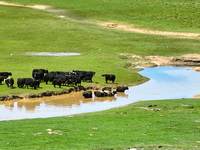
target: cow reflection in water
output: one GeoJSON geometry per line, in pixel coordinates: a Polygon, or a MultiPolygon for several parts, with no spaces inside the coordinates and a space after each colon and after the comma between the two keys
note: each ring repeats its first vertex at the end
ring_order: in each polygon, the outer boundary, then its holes
{"type": "Polygon", "coordinates": [[[26,108],[27,111],[30,111],[35,110],[36,107],[40,106],[41,102],[40,101],[36,101],[32,100],[33,101],[29,100],[27,101],[18,101],[17,105],[19,109],[20,108],[24,108],[22,107],[26,108]]]}
{"type": "Polygon", "coordinates": [[[118,92],[117,95],[117,97],[124,98],[128,98],[128,94],[126,94],[123,92],[118,92]]]}
{"type": "Polygon", "coordinates": [[[0,102],[0,105],[3,105],[8,108],[13,109],[15,107],[15,103],[17,104],[17,108],[21,108],[20,109],[24,108],[28,111],[35,110],[35,109],[38,105],[39,107],[41,102],[40,101],[36,101],[28,99],[29,100],[16,100],[8,101],[0,102]]]}
{"type": "Polygon", "coordinates": [[[2,101],[1,100],[0,105],[5,105],[3,106],[13,108],[14,106],[14,102],[12,101],[2,101]]]}
{"type": "Polygon", "coordinates": [[[110,102],[118,100],[117,99],[117,98],[113,96],[111,97],[96,97],[92,98],[95,100],[93,101],[100,102],[110,102]]]}
{"type": "Polygon", "coordinates": [[[73,92],[69,94],[53,96],[49,97],[36,98],[19,100],[15,100],[3,102],[0,102],[0,105],[3,105],[10,109],[14,109],[14,107],[17,107],[20,111],[20,109],[24,109],[27,111],[31,111],[39,109],[43,109],[43,107],[45,107],[49,105],[61,107],[70,107],[79,106],[82,104],[92,103],[93,106],[93,103],[95,108],[95,102],[110,102],[115,101],[118,99],[114,96],[98,97],[94,96],[94,92],[91,93],[93,94],[92,98],[87,98],[87,99],[83,97],[83,91],[81,92],[73,92]],[[45,104],[46,106],[43,105],[45,104]]]}

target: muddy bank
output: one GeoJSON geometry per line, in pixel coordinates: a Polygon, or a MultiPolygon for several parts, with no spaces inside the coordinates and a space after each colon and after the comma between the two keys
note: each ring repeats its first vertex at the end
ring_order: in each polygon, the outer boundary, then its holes
{"type": "Polygon", "coordinates": [[[86,87],[86,88],[82,86],[78,87],[73,87],[67,90],[68,89],[61,91],[47,91],[39,93],[25,93],[18,96],[19,95],[11,95],[13,94],[5,96],[0,96],[0,101],[6,101],[18,99],[21,99],[36,98],[44,97],[53,96],[67,94],[71,93],[72,92],[76,92],[84,90],[92,89],[96,89],[95,90],[99,88],[91,87],[86,87]]]}
{"type": "Polygon", "coordinates": [[[141,56],[133,54],[125,53],[121,53],[119,54],[123,59],[127,59],[129,62],[135,66],[148,67],[168,66],[183,67],[197,67],[193,69],[200,72],[200,68],[196,66],[200,66],[200,55],[198,54],[189,54],[176,57],[172,57],[158,56],[141,56]]]}
{"type": "MultiPolygon", "coordinates": [[[[79,86],[77,87],[71,87],[70,89],[66,89],[62,91],[49,91],[49,90],[44,92],[38,93],[24,93],[18,96],[19,95],[14,95],[12,94],[4,96],[0,96],[0,101],[7,101],[19,99],[23,99],[36,98],[47,97],[59,95],[68,94],[72,92],[77,92],[91,90],[100,90],[104,87],[96,86],[89,86],[85,87],[83,86],[79,86]]],[[[113,86],[109,86],[112,90],[116,90],[117,87],[113,86]]]]}

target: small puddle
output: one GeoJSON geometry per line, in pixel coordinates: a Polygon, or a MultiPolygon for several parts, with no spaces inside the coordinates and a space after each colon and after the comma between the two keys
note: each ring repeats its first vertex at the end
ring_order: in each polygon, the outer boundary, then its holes
{"type": "Polygon", "coordinates": [[[28,52],[30,53],[26,53],[26,55],[30,55],[34,56],[32,55],[39,56],[69,56],[80,55],[80,53],[68,53],[60,52],[62,53],[48,52],[28,52]]]}
{"type": "Polygon", "coordinates": [[[170,99],[191,98],[200,93],[200,72],[195,71],[190,68],[182,67],[166,67],[151,68],[143,68],[145,69],[139,73],[151,79],[143,84],[137,86],[131,87],[124,93],[118,93],[113,97],[107,97],[99,98],[95,97],[87,99],[83,98],[82,93],[84,92],[74,92],[69,94],[56,96],[39,98],[19,100],[0,102],[0,112],[1,110],[0,120],[13,120],[29,118],[46,118],[50,117],[70,115],[89,112],[93,112],[97,111],[104,110],[125,105],[138,101],[145,100],[153,100],[170,99]]]}

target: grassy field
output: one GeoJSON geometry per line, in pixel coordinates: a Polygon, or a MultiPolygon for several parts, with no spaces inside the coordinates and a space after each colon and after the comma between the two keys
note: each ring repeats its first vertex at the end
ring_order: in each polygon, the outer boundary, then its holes
{"type": "MultiPolygon", "coordinates": [[[[188,39],[166,36],[150,35],[131,33],[98,26],[87,22],[92,21],[105,21],[117,23],[132,24],[138,27],[142,27],[157,30],[200,33],[200,16],[199,12],[200,4],[198,0],[187,1],[185,0],[176,0],[176,2],[171,0],[160,1],[144,0],[139,1],[137,0],[86,0],[82,1],[78,0],[38,0],[37,2],[28,0],[6,0],[6,2],[14,2],[22,4],[30,4],[51,5],[58,9],[63,9],[65,14],[68,15],[68,19],[59,18],[60,11],[54,12],[50,12],[34,9],[19,7],[4,6],[0,5],[0,53],[0,71],[11,71],[15,80],[20,77],[31,77],[32,69],[43,68],[52,71],[58,71],[87,70],[96,72],[92,83],[83,83],[83,86],[100,86],[133,85],[140,84],[148,80],[140,75],[134,64],[130,64],[130,59],[120,56],[119,53],[125,53],[136,54],[142,56],[152,55],[169,56],[179,56],[185,54],[189,54],[200,53],[199,49],[200,45],[199,39],[188,39]],[[79,56],[54,57],[44,56],[26,56],[27,52],[75,52],[82,54],[79,56]],[[105,84],[105,80],[100,76],[106,73],[112,73],[116,75],[116,84],[105,84]]],[[[61,117],[42,119],[33,119],[13,121],[6,121],[0,122],[0,149],[42,149],[84,149],[126,149],[130,148],[145,149],[190,149],[200,149],[200,144],[199,133],[199,99],[183,99],[179,100],[141,102],[135,103],[127,107],[117,108],[105,111],[86,114],[76,115],[72,117],[61,117]],[[140,108],[154,105],[153,110],[140,108]]],[[[55,88],[50,84],[46,86],[43,82],[40,89],[35,90],[31,89],[7,88],[5,84],[0,85],[0,96],[12,94],[18,95],[24,93],[36,93],[49,90],[62,90],[69,87],[55,88]]]]}
{"type": "Polygon", "coordinates": [[[200,108],[199,99],[183,99],[179,100],[146,101],[141,102],[137,102],[126,107],[115,108],[105,111],[70,116],[40,119],[30,119],[11,121],[6,121],[0,122],[0,141],[1,149],[78,149],[124,149],[133,148],[146,150],[153,149],[189,149],[194,150],[200,148],[199,130],[200,126],[200,122],[199,118],[200,112],[200,108]]]}
{"type": "MultiPolygon", "coordinates": [[[[65,19],[59,18],[53,13],[40,10],[20,7],[0,6],[0,20],[3,26],[2,26],[0,31],[1,47],[1,53],[0,60],[1,64],[0,71],[9,71],[13,73],[13,77],[16,81],[18,77],[31,77],[32,70],[40,68],[48,69],[50,71],[72,71],[73,69],[82,70],[95,71],[94,83],[83,83],[84,86],[106,86],[104,79],[101,75],[107,73],[112,73],[117,76],[115,85],[137,85],[148,80],[137,73],[138,70],[132,68],[134,64],[130,65],[130,60],[120,56],[119,53],[130,53],[143,56],[152,55],[175,56],[190,53],[199,53],[199,48],[200,44],[198,39],[181,39],[173,37],[169,37],[149,35],[137,34],[113,30],[82,22],[77,22],[70,19],[65,19]],[[77,52],[82,54],[80,56],[60,57],[36,56],[27,56],[26,52],[77,52]]],[[[36,93],[48,90],[61,90],[59,89],[54,89],[52,85],[46,85],[42,83],[41,88],[37,90],[28,89],[21,89],[17,88],[13,89],[8,89],[5,84],[0,86],[1,91],[0,95],[14,94],[18,95],[22,93],[36,93]]],[[[65,8],[74,5],[79,1],[70,2],[70,3],[56,1],[54,6],[65,8]]],[[[45,3],[45,1],[37,4],[46,4],[51,5],[50,1],[45,3]]],[[[24,4],[31,3],[27,1],[23,1],[24,4]]],[[[106,8],[102,7],[102,12],[106,8]]],[[[62,87],[62,90],[67,87],[62,87]]],[[[15,88],[17,86],[15,81],[15,88]]]]}
{"type": "Polygon", "coordinates": [[[55,6],[59,8],[65,9],[74,13],[68,17],[83,19],[81,20],[88,19],[106,21],[122,22],[124,23],[133,24],[144,27],[159,30],[166,30],[170,31],[173,30],[178,31],[197,32],[197,30],[199,34],[200,22],[199,18],[200,16],[199,12],[200,4],[199,0],[193,0],[189,1],[183,0],[165,0],[164,2],[159,0],[125,0],[127,1],[121,0],[77,0],[40,0],[36,1],[26,0],[5,0],[8,2],[15,2],[27,4],[41,4],[55,6]]]}

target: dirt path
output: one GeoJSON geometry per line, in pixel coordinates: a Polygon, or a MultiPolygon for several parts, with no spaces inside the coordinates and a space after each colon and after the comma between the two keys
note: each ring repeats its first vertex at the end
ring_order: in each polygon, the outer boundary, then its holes
{"type": "Polygon", "coordinates": [[[44,10],[48,8],[49,8],[49,6],[39,5],[24,5],[13,3],[9,3],[2,1],[0,1],[0,5],[12,6],[23,7],[32,8],[36,9],[40,9],[44,10]]]}
{"type": "Polygon", "coordinates": [[[132,32],[144,34],[158,35],[171,36],[189,37],[194,37],[198,38],[199,37],[200,39],[200,34],[196,33],[192,33],[176,32],[160,31],[152,30],[137,28],[134,27],[134,25],[130,25],[116,24],[107,22],[107,23],[105,22],[101,22],[103,23],[99,23],[98,25],[111,27],[112,28],[119,30],[127,31],[132,32]]]}
{"type": "MultiPolygon", "coordinates": [[[[194,33],[176,32],[160,31],[144,29],[134,27],[134,25],[114,24],[116,23],[106,22],[97,22],[85,21],[85,23],[93,24],[101,26],[106,27],[112,28],[118,30],[131,32],[136,33],[146,34],[157,35],[170,36],[174,36],[182,38],[195,38],[200,39],[200,34],[198,33],[194,33]]],[[[59,17],[64,19],[65,18],[75,20],[74,18],[71,18],[67,16],[64,16],[67,14],[69,14],[69,12],[64,10],[53,9],[52,7],[43,5],[25,5],[13,3],[9,3],[2,1],[0,1],[0,5],[14,6],[21,7],[25,7],[29,8],[38,9],[50,12],[55,13],[55,11],[63,12],[64,15],[60,15],[59,17]]]]}

